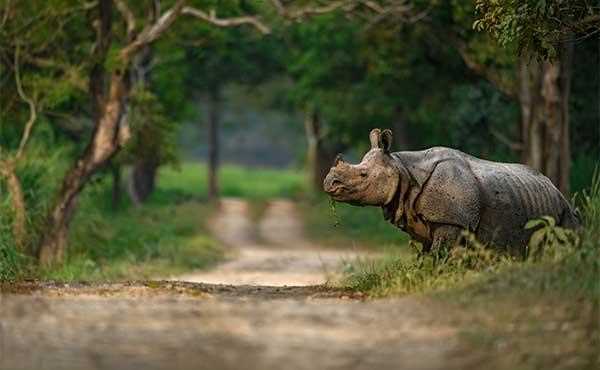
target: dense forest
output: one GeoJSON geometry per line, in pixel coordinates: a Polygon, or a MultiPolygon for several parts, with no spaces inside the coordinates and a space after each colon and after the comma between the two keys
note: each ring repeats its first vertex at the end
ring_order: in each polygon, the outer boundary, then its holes
{"type": "Polygon", "coordinates": [[[337,152],[357,153],[365,149],[364,135],[374,126],[394,129],[397,150],[424,148],[436,145],[450,146],[487,159],[525,163],[545,173],[565,195],[575,194],[589,186],[600,155],[599,134],[598,41],[593,35],[598,26],[597,8],[585,2],[520,2],[407,0],[359,1],[121,1],[3,1],[0,6],[1,114],[1,248],[4,258],[15,253],[35,256],[43,266],[62,261],[68,245],[70,222],[80,209],[78,200],[87,187],[106,178],[113,182],[112,197],[116,205],[125,197],[140,205],[152,194],[159,168],[179,163],[179,129],[191,122],[206,127],[206,140],[195,145],[206,146],[209,176],[208,198],[218,197],[219,132],[225,105],[223,91],[235,85],[249,95],[260,95],[260,106],[283,113],[293,132],[305,132],[305,147],[294,151],[318,193],[324,176],[337,152]]]}

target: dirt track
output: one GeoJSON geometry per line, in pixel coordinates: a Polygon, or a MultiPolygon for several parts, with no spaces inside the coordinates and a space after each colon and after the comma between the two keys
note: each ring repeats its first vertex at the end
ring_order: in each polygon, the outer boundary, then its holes
{"type": "Polygon", "coordinates": [[[361,252],[324,249],[306,242],[293,203],[275,200],[267,209],[263,218],[256,227],[249,219],[247,203],[237,200],[224,200],[220,215],[212,223],[213,230],[231,247],[230,260],[213,270],[177,278],[191,283],[173,281],[86,285],[25,284],[3,288],[6,294],[0,295],[0,369],[346,369],[461,369],[477,365],[478,360],[461,351],[455,330],[438,322],[434,308],[426,302],[412,298],[364,301],[361,296],[317,285],[325,282],[342,268],[344,259],[354,258],[361,252]]]}

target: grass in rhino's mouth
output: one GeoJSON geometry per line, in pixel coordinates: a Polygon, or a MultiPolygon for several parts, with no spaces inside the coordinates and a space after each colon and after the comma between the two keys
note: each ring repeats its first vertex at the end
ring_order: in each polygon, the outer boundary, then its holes
{"type": "Polygon", "coordinates": [[[334,220],[334,224],[333,225],[334,227],[338,227],[340,224],[340,220],[338,215],[336,212],[336,203],[335,199],[332,198],[334,197],[330,197],[329,200],[329,206],[331,214],[334,220]]]}

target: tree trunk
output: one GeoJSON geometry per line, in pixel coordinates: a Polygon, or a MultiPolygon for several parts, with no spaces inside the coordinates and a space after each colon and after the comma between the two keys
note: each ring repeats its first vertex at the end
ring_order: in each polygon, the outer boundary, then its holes
{"type": "Polygon", "coordinates": [[[111,167],[112,181],[112,209],[117,210],[121,202],[122,197],[121,174],[121,166],[113,163],[111,167]]]}
{"type": "Polygon", "coordinates": [[[216,200],[219,195],[218,173],[219,161],[219,125],[221,110],[221,98],[219,88],[214,88],[209,95],[208,131],[208,198],[211,200],[216,200]]]}
{"type": "Polygon", "coordinates": [[[320,191],[322,187],[322,172],[320,164],[322,155],[321,152],[322,151],[320,118],[318,113],[313,110],[306,113],[304,123],[307,142],[307,165],[309,182],[313,190],[316,192],[320,191]]]}
{"type": "Polygon", "coordinates": [[[520,85],[519,101],[521,109],[521,139],[523,147],[522,156],[522,162],[544,173],[564,194],[568,194],[569,188],[570,156],[569,119],[568,104],[570,92],[571,57],[569,49],[565,49],[560,59],[553,62],[539,63],[533,60],[522,59],[519,68],[520,85]]]}
{"type": "Polygon", "coordinates": [[[564,46],[561,57],[561,64],[562,68],[561,75],[561,82],[563,89],[562,99],[561,103],[563,124],[562,127],[560,149],[560,164],[559,177],[560,175],[559,189],[567,196],[570,192],[571,153],[570,138],[570,116],[569,107],[571,92],[572,72],[574,48],[574,42],[571,36],[564,46]]]}
{"type": "Polygon", "coordinates": [[[412,140],[411,140],[409,127],[403,108],[398,105],[395,109],[394,114],[393,129],[394,141],[399,151],[400,150],[410,150],[412,147],[412,140]]]}
{"type": "Polygon", "coordinates": [[[48,214],[42,240],[38,250],[39,263],[45,266],[61,262],[64,256],[67,239],[67,232],[78,197],[83,187],[94,173],[109,161],[119,149],[122,127],[121,122],[125,114],[125,101],[129,92],[129,86],[126,75],[115,72],[111,75],[109,92],[105,103],[99,113],[91,140],[82,157],[75,162],[65,176],[53,206],[48,214]]]}
{"type": "Polygon", "coordinates": [[[27,227],[26,205],[22,188],[21,183],[15,172],[15,167],[13,162],[9,161],[0,162],[0,175],[6,178],[7,189],[10,195],[13,211],[13,226],[12,224],[14,242],[17,248],[22,251],[24,249],[27,227]]]}
{"type": "MultiPolygon", "coordinates": [[[[135,205],[139,206],[147,200],[154,190],[157,171],[159,166],[160,151],[164,149],[159,146],[155,146],[151,152],[145,150],[137,154],[133,164],[129,184],[129,195],[135,205]]],[[[150,77],[151,67],[154,57],[152,48],[148,45],[141,49],[139,53],[132,59],[131,74],[131,86],[139,87],[147,89],[150,83],[150,77]]],[[[142,130],[153,123],[144,121],[142,130]]]]}
{"type": "Polygon", "coordinates": [[[333,146],[327,146],[323,139],[320,115],[317,111],[311,110],[306,113],[304,123],[307,142],[307,162],[306,167],[308,172],[309,186],[316,192],[322,192],[323,182],[330,168],[337,153],[344,149],[339,145],[333,146]]]}
{"type": "Polygon", "coordinates": [[[155,189],[156,177],[159,165],[158,160],[151,158],[141,158],[134,163],[131,174],[129,194],[132,200],[136,206],[138,206],[145,202],[155,189]]]}

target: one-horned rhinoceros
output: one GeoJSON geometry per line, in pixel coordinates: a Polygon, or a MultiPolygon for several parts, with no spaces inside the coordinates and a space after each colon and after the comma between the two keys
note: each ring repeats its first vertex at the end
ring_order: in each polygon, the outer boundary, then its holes
{"type": "Polygon", "coordinates": [[[392,134],[390,130],[373,129],[370,134],[371,148],[359,164],[348,164],[339,155],[324,181],[324,189],[334,200],[362,206],[367,205],[382,207],[385,219],[408,233],[414,239],[422,243],[425,252],[453,245],[459,241],[463,230],[469,230],[483,243],[507,249],[511,254],[522,255],[531,233],[523,228],[528,220],[547,215],[553,217],[559,225],[570,228],[578,226],[578,221],[573,209],[549,179],[537,171],[520,164],[500,163],[479,159],[457,150],[443,147],[436,147],[421,151],[407,151],[390,153],[392,134]]]}

